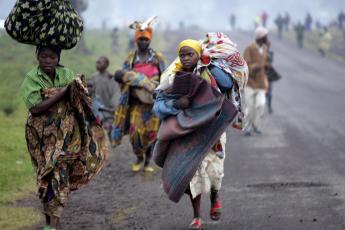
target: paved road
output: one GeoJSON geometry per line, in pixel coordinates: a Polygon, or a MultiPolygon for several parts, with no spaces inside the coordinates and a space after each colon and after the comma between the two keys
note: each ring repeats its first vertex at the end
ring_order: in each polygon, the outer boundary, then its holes
{"type": "MultiPolygon", "coordinates": [[[[205,229],[257,230],[312,230],[345,229],[345,123],[344,119],[345,109],[345,70],[344,63],[339,63],[323,58],[312,52],[297,50],[293,44],[285,44],[272,39],[273,48],[275,52],[275,66],[284,77],[274,85],[274,114],[266,117],[264,133],[260,136],[245,137],[237,131],[229,130],[225,168],[225,176],[220,194],[223,202],[224,212],[221,221],[215,223],[210,221],[208,214],[209,208],[209,198],[204,196],[202,202],[202,216],[206,223],[205,229]]],[[[134,159],[127,139],[123,145],[115,149],[107,167],[93,183],[73,194],[66,208],[62,221],[63,229],[150,229],[154,230],[187,229],[192,217],[192,212],[189,199],[186,195],[177,205],[169,201],[161,188],[159,171],[153,175],[143,173],[135,174],[130,171],[130,162],[134,159]]],[[[251,41],[250,33],[236,32],[231,35],[241,50],[251,41]]],[[[168,57],[173,59],[176,43],[172,41],[168,57]]],[[[192,35],[175,36],[179,38],[196,37],[195,30],[192,35]]]]}

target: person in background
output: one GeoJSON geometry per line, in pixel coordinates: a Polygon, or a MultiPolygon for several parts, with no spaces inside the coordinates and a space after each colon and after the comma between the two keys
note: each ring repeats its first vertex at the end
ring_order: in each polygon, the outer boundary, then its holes
{"type": "Polygon", "coordinates": [[[113,146],[121,145],[121,140],[124,135],[129,134],[132,147],[137,159],[132,165],[132,172],[138,172],[143,168],[144,172],[154,172],[154,168],[150,164],[154,144],[156,140],[156,136],[160,123],[159,118],[154,115],[152,111],[153,103],[153,93],[160,80],[160,76],[165,68],[164,58],[160,53],[153,50],[150,46],[153,34],[153,30],[149,23],[147,23],[148,26],[144,28],[139,24],[134,23],[131,27],[136,30],[134,37],[137,47],[137,49],[129,53],[123,65],[123,68],[115,73],[115,80],[120,84],[121,90],[120,100],[115,112],[115,118],[111,137],[113,146]]]}
{"type": "MultiPolygon", "coordinates": [[[[113,77],[107,70],[109,63],[109,59],[105,56],[100,56],[96,62],[96,68],[97,72],[94,73],[91,78],[88,82],[92,85],[96,96],[105,107],[111,110],[115,110],[116,103],[118,99],[118,95],[120,90],[117,84],[113,79],[113,77]]],[[[109,136],[112,128],[113,118],[113,114],[103,110],[103,126],[107,131],[109,136]]]]}
{"type": "Polygon", "coordinates": [[[119,47],[119,31],[118,27],[114,27],[111,34],[111,39],[112,43],[111,41],[112,52],[115,53],[118,51],[119,47]]]}
{"type": "Polygon", "coordinates": [[[341,28],[341,30],[345,28],[345,15],[344,11],[340,11],[338,15],[338,24],[340,30],[341,28]]]}
{"type": "Polygon", "coordinates": [[[320,35],[319,39],[320,39],[319,43],[319,47],[318,49],[322,56],[326,56],[326,55],[329,50],[331,46],[332,36],[327,27],[325,26],[320,33],[320,35]]]}
{"type": "Polygon", "coordinates": [[[306,18],[305,16],[305,21],[304,26],[306,31],[311,31],[312,29],[313,18],[312,17],[310,13],[307,13],[306,18]]]}
{"type": "Polygon", "coordinates": [[[277,27],[278,33],[278,38],[281,39],[282,39],[283,35],[284,19],[280,13],[279,13],[276,19],[275,18],[275,23],[277,27]]]}
{"type": "Polygon", "coordinates": [[[234,30],[236,27],[236,18],[235,14],[232,13],[230,16],[230,25],[232,30],[234,30]]]}
{"type": "Polygon", "coordinates": [[[267,67],[266,71],[269,83],[268,90],[266,94],[268,110],[268,111],[271,115],[273,112],[272,104],[273,92],[273,83],[281,78],[281,75],[272,67],[274,57],[274,53],[271,48],[271,44],[269,40],[267,40],[268,54],[268,60],[269,64],[267,67]]]}
{"type": "Polygon", "coordinates": [[[258,134],[262,134],[262,119],[264,115],[264,111],[266,103],[266,94],[268,87],[268,81],[266,71],[266,69],[269,64],[268,59],[268,30],[263,27],[258,27],[255,31],[255,42],[251,44],[245,49],[244,54],[244,58],[248,65],[249,71],[249,76],[248,80],[247,85],[244,90],[245,112],[245,135],[250,136],[253,131],[258,134]]]}
{"type": "Polygon", "coordinates": [[[267,27],[267,23],[268,17],[269,17],[267,12],[265,11],[263,11],[261,15],[261,19],[262,25],[263,27],[267,27]]]}
{"type": "Polygon", "coordinates": [[[294,30],[295,28],[296,35],[296,39],[298,48],[302,49],[304,46],[304,38],[305,28],[301,22],[299,21],[295,27],[294,30]]]}
{"type": "Polygon", "coordinates": [[[256,28],[260,26],[261,24],[261,19],[260,15],[256,15],[254,18],[254,28],[256,28]]]}
{"type": "Polygon", "coordinates": [[[291,19],[290,20],[290,15],[287,11],[285,14],[284,21],[284,23],[285,31],[289,31],[290,27],[290,23],[291,19]]]}
{"type": "Polygon", "coordinates": [[[95,93],[95,89],[93,85],[89,82],[87,85],[89,96],[91,97],[92,101],[92,110],[96,118],[96,120],[99,124],[103,124],[104,120],[104,112],[106,112],[112,114],[116,111],[114,109],[105,107],[102,102],[101,98],[97,95],[95,93]]]}

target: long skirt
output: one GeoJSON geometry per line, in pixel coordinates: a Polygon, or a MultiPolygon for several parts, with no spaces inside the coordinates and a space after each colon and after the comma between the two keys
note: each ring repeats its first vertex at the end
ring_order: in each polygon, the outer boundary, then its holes
{"type": "Polygon", "coordinates": [[[105,131],[101,126],[95,123],[91,123],[81,118],[82,114],[77,115],[68,102],[62,101],[45,113],[36,116],[30,115],[27,122],[25,131],[28,150],[30,154],[32,162],[36,170],[38,195],[43,204],[45,214],[52,216],[60,217],[64,206],[71,191],[73,191],[88,183],[102,168],[106,154],[108,154],[108,144],[105,131]]]}
{"type": "Polygon", "coordinates": [[[143,104],[141,105],[136,105],[130,106],[129,110],[130,116],[130,126],[129,130],[130,140],[134,153],[138,156],[144,156],[147,150],[151,148],[155,142],[157,137],[157,133],[160,125],[160,121],[158,117],[156,117],[152,111],[152,105],[148,104],[143,104]]]}

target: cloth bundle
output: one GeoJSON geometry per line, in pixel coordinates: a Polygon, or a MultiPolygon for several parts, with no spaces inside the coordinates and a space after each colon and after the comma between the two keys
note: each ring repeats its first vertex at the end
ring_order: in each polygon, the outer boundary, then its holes
{"type": "MultiPolygon", "coordinates": [[[[25,129],[25,134],[28,149],[33,164],[36,168],[38,191],[40,198],[45,198],[49,182],[52,176],[57,183],[52,185],[58,194],[76,190],[83,185],[87,184],[90,180],[100,172],[104,165],[107,156],[109,152],[107,136],[102,126],[95,122],[95,118],[92,112],[91,105],[91,100],[87,92],[85,80],[83,76],[77,76],[76,80],[71,83],[69,97],[50,108],[47,112],[37,115],[30,114],[27,121],[25,129]],[[64,179],[59,167],[68,161],[74,164],[73,172],[69,176],[69,180],[68,184],[62,184],[64,179]]],[[[59,92],[57,88],[49,88],[42,91],[42,96],[47,98],[59,92]]]]}
{"type": "Polygon", "coordinates": [[[73,8],[69,0],[17,0],[16,4],[5,21],[5,27],[8,34],[14,39],[21,43],[46,46],[47,45],[56,46],[62,49],[71,49],[76,45],[82,35],[83,25],[81,18],[73,8]]]}

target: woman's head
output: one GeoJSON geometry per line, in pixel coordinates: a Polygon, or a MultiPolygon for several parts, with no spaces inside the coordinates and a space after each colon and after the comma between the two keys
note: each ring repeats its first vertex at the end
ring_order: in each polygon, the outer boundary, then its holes
{"type": "Polygon", "coordinates": [[[135,33],[135,41],[137,44],[139,50],[144,50],[148,49],[152,38],[153,31],[151,27],[148,27],[144,30],[137,29],[135,33]]]}
{"type": "Polygon", "coordinates": [[[37,46],[36,50],[37,60],[38,60],[40,69],[47,74],[49,74],[55,71],[56,66],[59,64],[61,52],[61,49],[51,46],[37,46]]]}
{"type": "Polygon", "coordinates": [[[178,54],[182,67],[183,70],[188,72],[192,72],[196,66],[201,54],[201,45],[199,41],[195,40],[188,39],[183,41],[179,44],[178,50],[178,54]]]}

